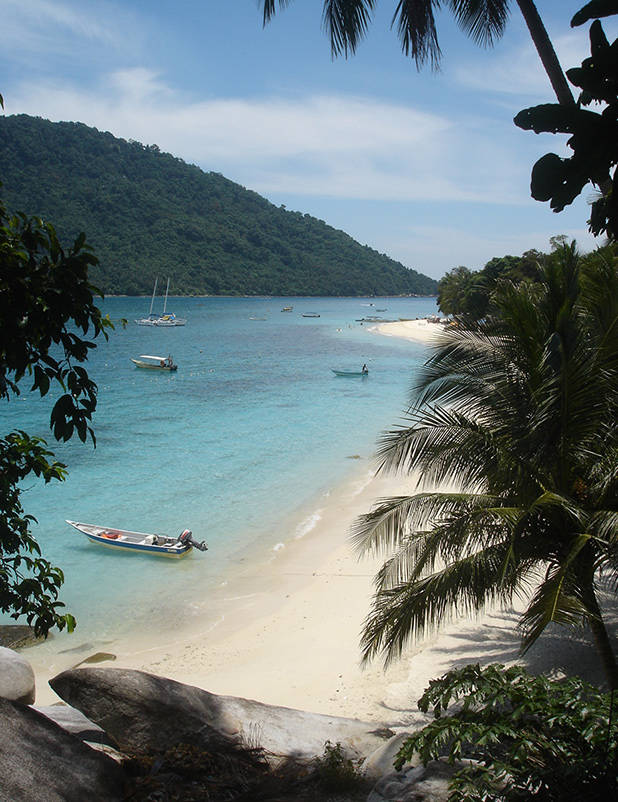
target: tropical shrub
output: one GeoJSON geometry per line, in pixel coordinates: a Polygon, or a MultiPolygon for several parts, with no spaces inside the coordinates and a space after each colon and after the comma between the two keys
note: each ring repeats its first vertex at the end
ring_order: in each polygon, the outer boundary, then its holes
{"type": "Polygon", "coordinates": [[[473,759],[470,764],[455,774],[451,782],[450,802],[509,802],[533,798],[538,802],[563,802],[567,800],[602,802],[618,799],[618,730],[614,694],[605,693],[577,678],[553,680],[544,675],[532,676],[519,666],[507,668],[497,663],[483,668],[476,664],[449,672],[431,683],[417,704],[424,713],[432,708],[435,719],[406,741],[396,757],[395,765],[398,769],[417,752],[425,763],[444,756],[453,761],[463,758],[473,759]],[[457,704],[456,710],[447,712],[452,704],[457,704]]]}

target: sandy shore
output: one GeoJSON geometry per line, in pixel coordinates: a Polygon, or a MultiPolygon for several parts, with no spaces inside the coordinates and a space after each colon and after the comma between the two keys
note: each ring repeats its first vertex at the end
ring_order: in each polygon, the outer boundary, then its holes
{"type": "Polygon", "coordinates": [[[434,342],[437,335],[444,329],[439,323],[430,322],[427,318],[394,322],[387,322],[372,326],[369,330],[372,332],[387,336],[397,337],[427,344],[434,342]]]}
{"type": "MultiPolygon", "coordinates": [[[[330,494],[319,511],[314,528],[303,537],[295,539],[291,528],[290,541],[273,555],[255,555],[210,598],[212,616],[179,622],[177,631],[106,644],[105,650],[117,656],[115,660],[100,665],[134,668],[162,675],[218,693],[240,696],[300,709],[387,723],[391,726],[408,726],[420,720],[415,703],[430,680],[455,666],[471,662],[512,662],[518,659],[517,611],[489,612],[477,620],[459,620],[422,643],[413,645],[386,671],[378,660],[363,669],[360,663],[359,635],[370,605],[379,559],[358,560],[349,543],[350,528],[357,516],[369,510],[377,498],[412,491],[409,478],[375,478],[372,466],[365,461],[350,479],[330,494]]],[[[581,674],[592,681],[602,681],[595,655],[584,632],[555,629],[544,636],[524,659],[531,669],[581,674]]],[[[35,649],[30,650],[37,679],[37,703],[46,705],[58,700],[45,683],[48,678],[86,658],[87,653],[57,655],[51,660],[35,649]]],[[[380,333],[419,338],[433,335],[430,325],[420,320],[379,325],[380,333]]]]}

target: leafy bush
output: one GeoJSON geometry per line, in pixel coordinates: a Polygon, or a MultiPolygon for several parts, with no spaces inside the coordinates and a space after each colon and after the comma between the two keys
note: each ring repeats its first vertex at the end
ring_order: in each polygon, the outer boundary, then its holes
{"type": "Polygon", "coordinates": [[[433,708],[435,720],[409,738],[398,753],[395,764],[398,769],[417,752],[425,764],[446,754],[451,762],[465,757],[476,761],[455,774],[451,783],[450,802],[507,802],[532,798],[541,802],[563,802],[568,799],[598,802],[618,799],[618,738],[612,694],[602,692],[578,678],[552,680],[543,675],[534,677],[518,666],[507,668],[497,663],[483,668],[476,664],[449,672],[439,679],[432,681],[417,704],[424,713],[433,708]],[[449,706],[461,700],[455,711],[447,713],[449,706]]]}
{"type": "Polygon", "coordinates": [[[323,756],[315,758],[314,765],[321,784],[325,791],[334,792],[352,791],[365,784],[366,780],[362,773],[351,759],[347,757],[343,748],[340,743],[333,745],[330,741],[326,741],[324,748],[323,756]]]}

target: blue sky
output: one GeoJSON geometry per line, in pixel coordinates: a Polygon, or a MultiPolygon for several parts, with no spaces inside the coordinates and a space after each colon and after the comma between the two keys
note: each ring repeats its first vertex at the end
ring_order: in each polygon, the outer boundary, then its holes
{"type": "MultiPolygon", "coordinates": [[[[506,34],[492,50],[480,49],[458,29],[447,12],[437,16],[443,59],[440,72],[417,71],[414,62],[403,55],[390,22],[397,0],[381,0],[368,36],[354,57],[331,60],[329,44],[321,28],[321,0],[295,0],[264,29],[256,0],[2,0],[3,44],[0,62],[6,114],[28,113],[52,120],[79,121],[124,138],[152,144],[206,170],[216,171],[274,202],[320,218],[364,243],[436,279],[458,264],[479,270],[492,256],[519,254],[530,248],[549,250],[549,236],[565,233],[587,251],[596,245],[585,229],[591,190],[559,216],[529,197],[530,170],[535,160],[549,150],[566,156],[565,137],[539,136],[516,128],[511,119],[522,108],[554,99],[514,0],[506,34]]],[[[578,65],[588,52],[587,26],[571,30],[569,20],[585,0],[536,0],[564,68],[578,65]]],[[[603,23],[610,38],[617,36],[615,23],[603,23]]]]}

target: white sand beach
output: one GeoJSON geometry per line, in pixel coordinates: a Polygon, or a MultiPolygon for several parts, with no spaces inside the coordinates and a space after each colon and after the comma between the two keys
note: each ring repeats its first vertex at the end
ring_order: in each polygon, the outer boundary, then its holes
{"type": "Polygon", "coordinates": [[[427,344],[434,342],[436,335],[443,331],[443,327],[439,323],[424,319],[406,320],[394,322],[385,322],[371,327],[370,331],[383,335],[397,337],[427,344]]]}
{"type": "MultiPolygon", "coordinates": [[[[416,702],[429,681],[453,667],[470,662],[512,662],[518,659],[517,611],[489,612],[478,620],[460,619],[425,641],[411,646],[386,671],[378,660],[362,668],[359,638],[363,621],[370,608],[373,578],[381,561],[375,558],[358,561],[349,541],[350,529],[357,516],[368,511],[377,498],[412,491],[410,478],[374,477],[373,466],[365,459],[352,478],[325,498],[314,527],[303,537],[295,538],[293,528],[285,545],[277,551],[251,557],[203,605],[206,614],[179,621],[176,631],[136,635],[130,642],[111,642],[104,648],[117,658],[101,665],[139,669],[195,685],[215,693],[245,697],[277,705],[404,726],[419,720],[416,702]]],[[[592,681],[603,681],[593,648],[584,632],[556,629],[544,635],[523,661],[533,669],[581,674],[592,681]]],[[[30,650],[37,679],[37,703],[46,705],[58,700],[46,684],[47,679],[83,659],[88,653],[56,655],[53,660],[37,657],[37,649],[30,650]]],[[[380,325],[380,333],[417,338],[434,332],[420,320],[380,325]]]]}

